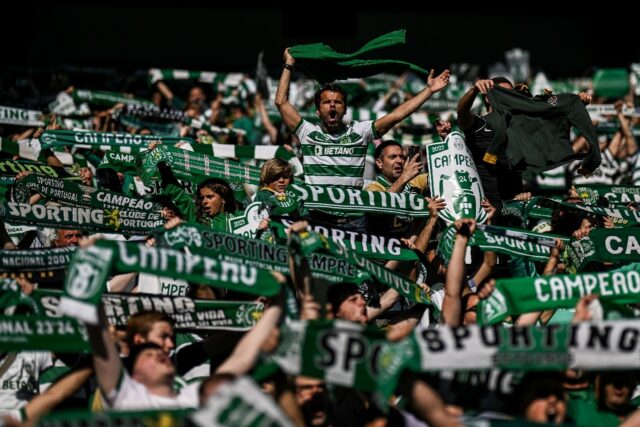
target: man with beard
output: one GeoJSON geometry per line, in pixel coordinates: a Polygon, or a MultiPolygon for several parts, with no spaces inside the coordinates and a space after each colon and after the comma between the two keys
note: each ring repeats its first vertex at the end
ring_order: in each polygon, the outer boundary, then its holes
{"type": "Polygon", "coordinates": [[[321,123],[316,125],[304,120],[289,101],[288,96],[291,75],[295,61],[287,49],[284,53],[284,66],[275,99],[275,103],[287,127],[295,132],[300,141],[304,158],[305,183],[315,185],[325,185],[362,188],[366,152],[368,144],[383,135],[415,111],[435,93],[445,88],[450,80],[448,69],[435,78],[432,70],[428,77],[426,87],[413,98],[398,106],[390,113],[374,121],[353,122],[346,126],[342,121],[347,109],[347,95],[343,88],[334,84],[326,84],[317,91],[314,98],[317,114],[321,123]]]}

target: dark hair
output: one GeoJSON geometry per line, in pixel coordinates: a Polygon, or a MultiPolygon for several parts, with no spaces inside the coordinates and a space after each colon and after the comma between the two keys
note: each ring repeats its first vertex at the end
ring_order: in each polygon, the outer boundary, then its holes
{"type": "Polygon", "coordinates": [[[122,361],[125,368],[128,371],[129,375],[133,375],[133,371],[135,366],[135,363],[139,355],[144,351],[148,349],[156,349],[162,351],[162,348],[157,344],[150,342],[145,342],[145,343],[134,345],[130,347],[129,355],[122,361]]]}
{"type": "Polygon", "coordinates": [[[530,372],[526,373],[520,382],[516,387],[512,399],[512,407],[515,411],[515,415],[524,416],[528,407],[534,400],[547,397],[550,395],[556,395],[561,401],[566,401],[564,388],[562,384],[563,380],[563,373],[552,371],[544,371],[540,372],[530,372]]]}
{"type": "Polygon", "coordinates": [[[402,148],[402,145],[398,142],[394,140],[384,140],[375,148],[374,157],[374,159],[379,159],[383,154],[384,149],[388,147],[389,146],[394,146],[394,145],[399,147],[402,148]]]}
{"type": "Polygon", "coordinates": [[[510,80],[505,77],[501,76],[499,76],[491,79],[494,83],[494,84],[498,85],[502,83],[504,83],[508,84],[512,87],[514,86],[510,80]]]}
{"type": "Polygon", "coordinates": [[[341,85],[329,83],[324,85],[315,92],[314,96],[314,100],[316,109],[319,109],[320,103],[320,98],[322,93],[326,91],[338,92],[338,93],[342,94],[345,107],[347,104],[348,99],[346,91],[340,86],[341,85]]]}
{"type": "Polygon", "coordinates": [[[208,188],[220,196],[224,201],[223,212],[228,213],[232,213],[238,210],[233,191],[229,185],[225,180],[217,178],[208,178],[200,183],[197,188],[196,192],[194,196],[196,199],[196,217],[198,222],[207,222],[209,219],[206,213],[203,209],[200,200],[200,190],[204,188],[208,188]]]}
{"type": "Polygon", "coordinates": [[[329,286],[327,297],[327,301],[332,305],[332,309],[334,316],[338,313],[340,305],[344,301],[351,296],[355,294],[360,293],[358,286],[353,283],[345,282],[341,282],[329,286]]]}

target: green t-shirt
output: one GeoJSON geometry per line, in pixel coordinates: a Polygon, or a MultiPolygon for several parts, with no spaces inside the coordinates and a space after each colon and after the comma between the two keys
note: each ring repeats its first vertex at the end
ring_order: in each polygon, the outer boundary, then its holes
{"type": "Polygon", "coordinates": [[[580,426],[617,427],[621,422],[618,416],[610,412],[598,410],[598,405],[592,390],[580,393],[578,392],[569,393],[569,399],[568,403],[567,414],[574,422],[576,426],[580,426]]]}
{"type": "Polygon", "coordinates": [[[229,213],[222,212],[212,218],[207,219],[204,221],[198,221],[196,213],[197,211],[194,199],[181,188],[172,184],[170,184],[161,192],[171,198],[175,205],[182,213],[184,219],[188,222],[197,223],[201,223],[206,226],[210,227],[214,231],[218,231],[232,233],[228,223],[229,213]]]}

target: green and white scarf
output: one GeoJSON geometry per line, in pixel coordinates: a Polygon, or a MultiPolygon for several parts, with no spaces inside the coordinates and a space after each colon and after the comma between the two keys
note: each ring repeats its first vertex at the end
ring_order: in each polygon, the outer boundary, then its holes
{"type": "Polygon", "coordinates": [[[37,139],[27,139],[19,141],[12,141],[8,139],[0,137],[0,152],[11,155],[18,156],[23,159],[35,161],[38,161],[40,157],[40,145],[37,139]]]}
{"type": "Polygon", "coordinates": [[[0,204],[0,217],[13,224],[23,224],[44,227],[72,229],[77,229],[87,231],[110,232],[138,235],[148,235],[156,228],[163,225],[164,221],[159,214],[129,209],[105,209],[86,207],[60,206],[7,202],[0,204]]]}
{"type": "MultiPolygon", "coordinates": [[[[525,257],[537,261],[547,261],[549,256],[551,247],[555,245],[554,239],[549,234],[536,233],[525,230],[494,226],[485,226],[479,225],[469,240],[468,245],[478,247],[484,251],[491,251],[505,254],[516,257],[525,257]]],[[[445,260],[450,260],[453,249],[455,243],[456,233],[455,227],[451,224],[443,233],[438,246],[438,251],[445,260]]],[[[568,238],[560,237],[563,241],[568,242],[568,238]]]]}
{"type": "MultiPolygon", "coordinates": [[[[149,294],[106,293],[100,298],[109,324],[121,327],[126,326],[130,316],[143,311],[155,311],[168,315],[173,320],[173,330],[183,332],[193,332],[205,330],[224,330],[243,331],[252,328],[263,313],[264,304],[245,301],[230,301],[196,300],[183,296],[168,296],[149,294]]],[[[63,292],[55,290],[35,290],[32,296],[43,309],[44,313],[51,317],[61,317],[59,305],[63,292]]]]}
{"type": "Polygon", "coordinates": [[[72,168],[51,166],[43,163],[15,160],[2,159],[4,160],[0,160],[0,176],[14,176],[21,172],[31,172],[37,174],[53,177],[80,179],[76,177],[72,168]]]}
{"type": "Polygon", "coordinates": [[[181,122],[185,117],[185,113],[180,110],[174,110],[165,108],[161,109],[155,105],[142,105],[126,104],[120,113],[140,117],[141,117],[181,122]]]}
{"type": "MultiPolygon", "coordinates": [[[[306,219],[313,231],[323,235],[337,244],[344,246],[360,255],[372,258],[391,260],[393,259],[407,261],[416,260],[419,258],[414,251],[405,247],[398,238],[372,234],[366,234],[343,229],[314,221],[306,219]]],[[[287,236],[286,229],[298,219],[294,218],[273,215],[270,216],[271,226],[277,239],[281,242],[286,242],[287,236]]]]}
{"type": "Polygon", "coordinates": [[[143,99],[136,98],[127,95],[123,93],[102,91],[78,90],[73,90],[72,95],[75,102],[87,102],[91,104],[106,107],[110,107],[118,103],[140,105],[155,106],[152,101],[143,99]]]}
{"type": "Polygon", "coordinates": [[[406,339],[396,343],[386,343],[377,356],[378,363],[378,395],[376,401],[382,405],[395,389],[399,375],[406,369],[415,372],[425,372],[443,370],[476,370],[496,368],[530,371],[545,370],[565,370],[569,368],[588,370],[621,369],[637,369],[640,365],[640,339],[640,320],[598,323],[556,324],[543,327],[532,326],[507,328],[495,326],[468,325],[456,327],[442,326],[438,328],[419,330],[406,339]]]}
{"type": "Polygon", "coordinates": [[[118,150],[125,153],[138,152],[147,149],[148,144],[154,141],[159,141],[166,144],[174,144],[181,141],[194,142],[191,138],[171,137],[167,137],[152,135],[137,135],[125,133],[100,132],[86,131],[52,130],[46,130],[40,137],[40,142],[43,149],[50,148],[56,146],[72,145],[76,147],[87,148],[95,148],[103,150],[118,150]]]}
{"type": "Polygon", "coordinates": [[[244,159],[267,160],[274,158],[279,158],[288,160],[294,157],[292,153],[280,146],[271,145],[243,146],[228,144],[196,144],[191,147],[196,152],[220,158],[237,158],[244,159]]]}
{"type": "MultiPolygon", "coordinates": [[[[195,224],[182,224],[176,227],[155,235],[159,245],[164,245],[177,249],[188,247],[193,253],[216,255],[230,262],[275,271],[289,275],[288,254],[286,246],[269,244],[261,240],[249,239],[240,236],[212,231],[205,227],[195,224]]],[[[332,282],[345,281],[362,281],[358,269],[344,260],[327,254],[313,253],[309,260],[313,277],[317,279],[324,279],[332,282]]]]}
{"type": "Polygon", "coordinates": [[[282,410],[269,396],[264,393],[256,383],[247,377],[241,377],[231,382],[222,384],[211,397],[204,407],[192,414],[190,418],[195,425],[201,427],[255,427],[259,426],[280,427],[293,427],[294,425],[285,415],[282,410]]]}
{"type": "Polygon", "coordinates": [[[196,120],[189,117],[184,117],[183,123],[194,129],[200,130],[204,130],[212,135],[229,135],[233,136],[242,135],[246,135],[246,131],[242,129],[232,128],[222,128],[211,124],[201,120],[196,120]]]}
{"type": "Polygon", "coordinates": [[[579,271],[586,267],[590,262],[608,262],[612,263],[623,262],[631,262],[640,260],[640,232],[632,228],[618,228],[608,229],[596,228],[591,230],[589,234],[580,240],[572,239],[567,248],[568,256],[572,265],[579,271]]]}
{"type": "Polygon", "coordinates": [[[563,202],[564,201],[543,197],[534,197],[528,202],[508,201],[503,208],[502,215],[513,215],[522,219],[526,225],[529,218],[535,218],[548,219],[552,216],[554,208],[561,207],[566,210],[576,210],[603,217],[610,216],[615,225],[627,227],[640,225],[640,213],[627,208],[618,206],[610,208],[606,208],[592,205],[585,205],[563,202]]]}
{"type": "Polygon", "coordinates": [[[88,339],[85,328],[74,319],[64,318],[55,319],[41,316],[29,316],[17,315],[15,316],[0,316],[0,351],[31,351],[76,352],[89,351],[88,339]]]}
{"type": "Polygon", "coordinates": [[[299,198],[304,199],[304,206],[310,209],[316,209],[331,212],[338,212],[347,215],[360,216],[364,213],[369,213],[393,215],[404,215],[414,217],[428,217],[429,213],[425,198],[415,194],[393,193],[370,191],[362,191],[354,188],[293,184],[287,189],[297,193],[299,198]]]}
{"type": "Polygon", "coordinates": [[[238,73],[222,73],[207,71],[194,71],[174,69],[164,69],[152,68],[148,70],[150,84],[153,84],[161,80],[196,80],[204,83],[221,84],[228,86],[237,86],[240,82],[246,78],[244,74],[238,73]]]}
{"type": "Polygon", "coordinates": [[[44,122],[42,119],[43,113],[40,111],[4,106],[0,106],[0,124],[5,124],[35,127],[44,126],[44,122]]]}
{"type": "Polygon", "coordinates": [[[121,153],[114,151],[107,151],[103,157],[100,164],[99,163],[98,168],[110,168],[125,174],[137,174],[140,168],[139,159],[138,157],[132,154],[121,153]]]}
{"type": "Polygon", "coordinates": [[[586,204],[593,205],[598,204],[599,200],[603,198],[614,204],[627,204],[633,202],[640,203],[640,188],[636,186],[616,186],[594,185],[581,185],[576,187],[577,192],[579,197],[583,199],[586,204]]]}
{"type": "Polygon", "coordinates": [[[173,249],[149,247],[132,243],[109,241],[98,241],[95,245],[77,251],[72,261],[65,285],[65,293],[60,304],[61,313],[81,319],[89,323],[97,323],[96,307],[105,288],[106,279],[109,274],[119,274],[133,272],[144,272],[228,289],[256,295],[272,296],[280,291],[280,284],[269,271],[250,266],[240,265],[223,260],[218,257],[185,253],[173,249]]]}
{"type": "Polygon", "coordinates": [[[283,326],[281,342],[273,357],[274,361],[289,375],[301,375],[321,379],[330,384],[338,385],[364,391],[375,391],[378,374],[380,349],[386,340],[384,331],[356,323],[338,320],[292,321],[283,326]]]}
{"type": "Polygon", "coordinates": [[[223,179],[235,183],[245,183],[255,185],[259,185],[260,173],[258,168],[229,160],[220,160],[214,157],[177,148],[162,145],[153,150],[142,154],[142,177],[144,182],[148,183],[154,175],[157,169],[157,163],[164,160],[172,169],[177,178],[184,179],[192,179],[198,176],[202,178],[214,177],[223,179]]]}
{"type": "Polygon", "coordinates": [[[23,203],[28,201],[30,191],[36,191],[47,199],[68,205],[104,209],[118,209],[122,211],[137,211],[136,218],[146,221],[161,221],[159,213],[163,206],[146,199],[125,196],[121,194],[68,181],[31,174],[17,181],[14,185],[14,196],[17,201],[23,203]]]}
{"type": "Polygon", "coordinates": [[[31,281],[38,282],[45,282],[64,278],[65,270],[70,262],[72,256],[77,247],[66,247],[64,248],[36,249],[30,250],[0,250],[0,277],[23,277],[31,281]]]}
{"type": "Polygon", "coordinates": [[[581,297],[592,294],[598,294],[600,300],[623,304],[640,302],[640,264],[625,270],[615,270],[604,272],[573,275],[557,275],[532,278],[500,279],[496,280],[496,288],[487,299],[480,301],[478,308],[478,322],[484,324],[492,324],[500,322],[509,316],[550,309],[574,307],[581,297]]]}
{"type": "Polygon", "coordinates": [[[355,252],[348,249],[331,241],[324,236],[312,231],[296,234],[296,239],[299,239],[298,245],[300,245],[302,255],[307,256],[317,250],[324,250],[340,259],[346,260],[350,264],[359,269],[371,279],[396,290],[399,294],[413,302],[424,304],[431,305],[431,298],[429,294],[423,290],[414,282],[394,272],[375,262],[371,261],[355,252]]]}

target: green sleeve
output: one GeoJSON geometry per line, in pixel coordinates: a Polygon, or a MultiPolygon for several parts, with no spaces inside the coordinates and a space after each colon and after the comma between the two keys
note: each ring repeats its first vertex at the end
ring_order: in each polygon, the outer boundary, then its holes
{"type": "Polygon", "coordinates": [[[176,206],[184,215],[184,219],[188,222],[196,222],[196,207],[192,196],[187,194],[184,189],[173,184],[169,184],[161,193],[169,197],[170,197],[176,206]]]}
{"type": "Polygon", "coordinates": [[[214,231],[230,233],[233,232],[230,230],[228,218],[231,216],[227,213],[220,213],[211,220],[210,225],[211,229],[214,231]]]}

